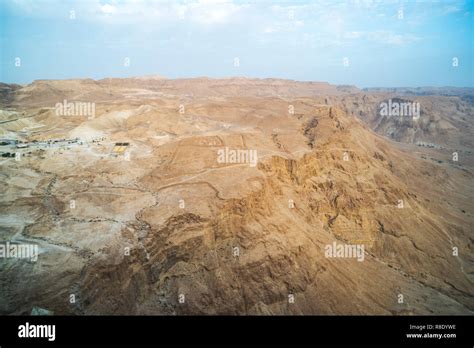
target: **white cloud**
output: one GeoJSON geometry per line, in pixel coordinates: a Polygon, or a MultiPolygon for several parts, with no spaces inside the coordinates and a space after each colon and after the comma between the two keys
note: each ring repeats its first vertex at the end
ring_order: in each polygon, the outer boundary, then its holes
{"type": "Polygon", "coordinates": [[[451,5],[447,5],[441,10],[441,14],[444,15],[445,15],[458,12],[462,10],[461,9],[459,6],[451,5]]]}
{"type": "Polygon", "coordinates": [[[376,31],[374,32],[369,32],[366,36],[368,40],[373,41],[379,43],[391,45],[403,45],[415,42],[420,40],[420,38],[414,35],[410,34],[399,34],[387,31],[376,31]]]}
{"type": "Polygon", "coordinates": [[[421,38],[411,34],[402,34],[396,33],[389,31],[384,31],[380,30],[371,32],[365,31],[352,31],[344,33],[343,38],[347,40],[366,40],[382,44],[395,45],[403,45],[418,41],[421,39],[421,38]]]}
{"type": "Polygon", "coordinates": [[[245,5],[237,5],[233,3],[228,1],[210,0],[199,0],[198,2],[192,3],[185,5],[186,7],[185,12],[190,20],[203,24],[209,25],[210,24],[222,24],[227,22],[231,20],[245,5]]]}
{"type": "Polygon", "coordinates": [[[344,33],[343,38],[348,39],[358,39],[362,37],[363,37],[364,33],[359,31],[350,31],[352,32],[348,32],[344,33]]]}
{"type": "Polygon", "coordinates": [[[105,5],[100,6],[101,12],[107,15],[109,15],[113,14],[117,12],[117,8],[114,6],[109,4],[105,4],[105,5]]]}
{"type": "Polygon", "coordinates": [[[50,18],[59,18],[63,16],[68,16],[71,9],[75,10],[78,19],[93,21],[105,21],[109,24],[132,23],[139,23],[149,20],[160,24],[177,22],[183,20],[193,23],[203,25],[225,24],[234,21],[242,10],[252,6],[244,3],[235,3],[230,0],[193,0],[185,1],[127,0],[73,0],[69,1],[57,0],[44,0],[40,1],[28,0],[15,0],[7,5],[16,12],[37,17],[50,18]]]}
{"type": "Polygon", "coordinates": [[[114,2],[113,5],[109,4],[103,5],[96,3],[96,7],[97,19],[105,19],[109,24],[125,22],[131,22],[151,20],[161,24],[166,23],[170,23],[183,20],[187,22],[203,25],[225,24],[233,20],[240,11],[248,5],[236,4],[230,1],[216,0],[202,0],[182,2],[164,1],[159,2],[147,0],[125,0],[120,2],[114,2]]]}

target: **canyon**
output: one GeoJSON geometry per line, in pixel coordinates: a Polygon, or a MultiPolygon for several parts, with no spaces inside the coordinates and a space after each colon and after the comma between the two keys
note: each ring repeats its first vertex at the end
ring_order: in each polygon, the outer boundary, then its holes
{"type": "Polygon", "coordinates": [[[474,309],[473,258],[474,187],[473,182],[474,89],[368,89],[317,82],[243,78],[212,79],[208,78],[176,79],[145,77],[61,80],[38,80],[25,86],[0,84],[0,175],[2,179],[0,198],[0,241],[38,245],[39,254],[36,262],[19,259],[0,259],[0,314],[30,314],[35,307],[43,308],[55,314],[92,315],[188,315],[195,314],[222,315],[380,314],[385,315],[442,314],[472,314],[474,309]],[[419,119],[380,114],[381,103],[397,100],[420,104],[419,119]],[[95,116],[56,113],[55,104],[64,102],[93,103],[95,116]],[[325,257],[325,247],[333,245],[358,245],[365,255],[358,257],[325,257]],[[256,165],[217,156],[231,150],[253,155],[256,165]]]}

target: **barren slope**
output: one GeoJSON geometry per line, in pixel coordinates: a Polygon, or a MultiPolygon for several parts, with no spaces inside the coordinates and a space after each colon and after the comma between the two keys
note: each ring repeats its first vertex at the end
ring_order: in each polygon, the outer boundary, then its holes
{"type": "MultiPolygon", "coordinates": [[[[3,184],[0,199],[0,238],[39,244],[41,253],[36,263],[20,260],[5,260],[0,267],[0,312],[6,314],[28,314],[35,305],[63,314],[469,314],[474,310],[472,230],[474,208],[473,173],[469,163],[437,162],[376,134],[353,115],[346,98],[357,98],[331,85],[243,79],[210,81],[150,79],[142,82],[115,79],[98,81],[72,81],[34,84],[20,90],[10,107],[31,116],[27,122],[8,113],[9,121],[1,125],[2,132],[22,140],[81,139],[76,143],[29,147],[19,161],[1,158],[3,184]],[[96,116],[91,119],[81,116],[57,117],[52,108],[64,98],[96,101],[96,116]],[[365,247],[364,260],[325,257],[325,246],[333,244],[359,244],[365,247]],[[259,164],[218,162],[219,149],[256,150],[259,164]],[[114,143],[128,143],[128,157],[113,155],[114,143]],[[71,293],[78,299],[73,305],[68,301],[71,293]],[[453,256],[453,247],[458,248],[459,256],[453,256]]],[[[455,130],[464,126],[454,121],[455,129],[446,134],[446,144],[463,142],[466,150],[473,146],[455,130]]],[[[435,97],[430,97],[433,111],[440,112],[435,97]]]]}

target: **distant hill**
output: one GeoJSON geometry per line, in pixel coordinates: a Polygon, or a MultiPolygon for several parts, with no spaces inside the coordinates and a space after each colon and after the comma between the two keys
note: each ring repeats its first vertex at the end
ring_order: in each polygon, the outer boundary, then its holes
{"type": "Polygon", "coordinates": [[[367,88],[361,89],[365,92],[378,93],[391,93],[401,95],[415,95],[419,96],[426,95],[432,95],[455,96],[463,96],[467,95],[474,96],[474,87],[418,87],[414,88],[408,87],[402,87],[392,88],[378,87],[376,88],[367,88]]]}

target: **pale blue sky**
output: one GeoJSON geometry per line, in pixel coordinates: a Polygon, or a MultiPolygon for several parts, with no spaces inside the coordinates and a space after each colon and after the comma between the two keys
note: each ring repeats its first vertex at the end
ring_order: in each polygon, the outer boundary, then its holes
{"type": "Polygon", "coordinates": [[[215,77],[242,76],[267,78],[275,77],[299,80],[327,81],[336,84],[352,84],[362,87],[387,86],[474,86],[473,60],[474,56],[474,1],[400,1],[388,0],[260,1],[214,1],[84,0],[0,0],[0,49],[1,59],[0,82],[28,83],[36,79],[46,79],[122,77],[155,74],[171,78],[204,76],[215,77]],[[21,66],[15,66],[17,56],[21,61],[21,66]],[[130,66],[123,66],[127,57],[130,61],[130,66]],[[455,56],[459,66],[452,67],[455,56]],[[236,57],[240,66],[233,65],[236,57]],[[71,10],[76,15],[71,19],[71,10]]]}

